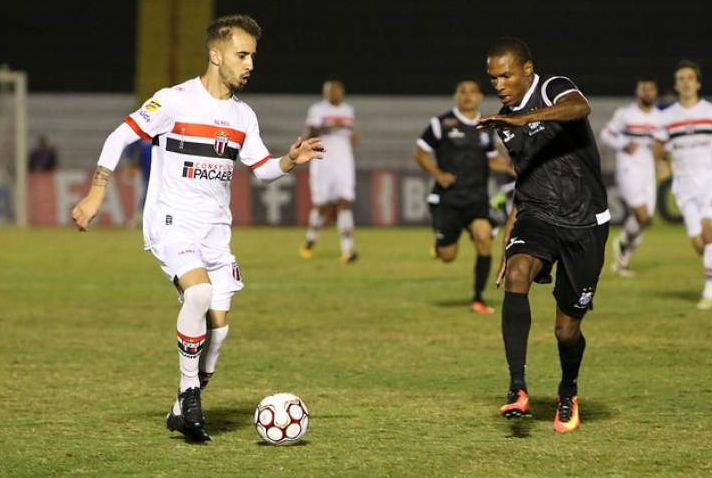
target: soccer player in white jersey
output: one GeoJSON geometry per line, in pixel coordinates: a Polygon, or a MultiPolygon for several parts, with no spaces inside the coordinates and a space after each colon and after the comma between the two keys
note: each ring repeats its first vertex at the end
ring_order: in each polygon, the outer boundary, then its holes
{"type": "Polygon", "coordinates": [[[673,175],[672,191],[683,217],[688,235],[695,250],[702,256],[706,279],[701,299],[696,307],[703,310],[712,308],[712,104],[699,96],[702,78],[699,66],[693,62],[685,60],[680,63],[675,71],[674,78],[675,89],[680,100],[661,112],[661,127],[656,134],[656,138],[662,143],[671,156],[673,175]]]}
{"type": "Polygon", "coordinates": [[[151,140],[155,144],[148,191],[143,213],[145,249],[153,253],[163,270],[178,289],[182,304],[177,320],[180,382],[177,400],[167,416],[167,428],[181,432],[192,441],[208,441],[201,406],[200,392],[214,372],[221,346],[228,332],[227,314],[233,294],[243,288],[239,268],[230,248],[232,218],[230,210],[230,184],[236,159],[249,167],[260,180],[269,181],[279,178],[296,166],[321,157],[322,144],[319,139],[297,140],[283,157],[272,158],[261,140],[257,119],[252,109],[235,95],[246,85],[254,66],[254,57],[261,30],[255,20],[245,14],[217,18],[207,29],[208,65],[204,75],[170,88],[161,89],[138,110],[130,115],[106,140],[88,193],[73,210],[72,215],[78,229],[84,232],[98,212],[105,195],[105,186],[125,146],[141,138],[151,140]]]}
{"type": "Polygon", "coordinates": [[[336,224],[340,237],[341,263],[350,263],[356,260],[357,256],[354,246],[353,232],[354,228],[353,204],[355,197],[355,170],[353,148],[358,142],[358,136],[354,129],[354,108],[344,101],[345,89],[343,82],[333,77],[323,83],[323,100],[314,104],[309,108],[306,121],[307,137],[320,137],[327,151],[324,161],[310,163],[310,183],[311,199],[313,206],[310,212],[306,240],[299,253],[302,257],[309,260],[313,255],[313,249],[318,238],[319,231],[330,208],[335,205],[336,209],[336,224]]]}
{"type": "Polygon", "coordinates": [[[606,125],[600,135],[603,142],[616,151],[616,178],[623,198],[629,209],[629,215],[620,234],[613,242],[614,257],[613,270],[622,276],[628,277],[634,275],[629,266],[630,256],[642,240],[643,230],[648,227],[655,210],[656,193],[655,159],[653,154],[654,134],[658,128],[660,111],[656,108],[657,88],[655,81],[651,78],[642,78],[637,83],[636,93],[637,101],[616,110],[613,117],[606,125]]]}

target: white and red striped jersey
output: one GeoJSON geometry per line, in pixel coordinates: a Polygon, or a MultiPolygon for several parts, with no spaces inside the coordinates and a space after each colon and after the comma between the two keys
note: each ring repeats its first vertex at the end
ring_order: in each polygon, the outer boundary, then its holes
{"type": "Polygon", "coordinates": [[[647,112],[642,110],[637,103],[632,103],[616,110],[613,116],[601,132],[600,136],[603,143],[617,151],[617,162],[631,162],[637,164],[645,165],[654,163],[652,148],[654,141],[654,135],[660,126],[660,110],[654,107],[647,112]],[[623,149],[630,143],[636,143],[638,147],[633,154],[626,153],[623,149]]]}
{"type": "Polygon", "coordinates": [[[144,232],[154,212],[160,207],[173,213],[189,216],[191,220],[207,224],[232,224],[230,206],[230,184],[236,159],[255,170],[271,158],[260,136],[257,118],[252,109],[236,97],[225,100],[215,99],[205,88],[198,77],[173,87],[160,90],[138,110],[125,118],[125,122],[141,137],[154,142],[150,177],[144,210],[144,232]]]}
{"type": "MultiPolygon", "coordinates": [[[[338,105],[333,105],[325,99],[309,107],[306,122],[307,127],[317,129],[326,151],[323,163],[333,164],[347,158],[353,160],[351,137],[354,125],[354,109],[350,104],[342,102],[338,105]]],[[[312,162],[313,165],[320,162],[312,162]]]]}
{"type": "Polygon", "coordinates": [[[661,112],[661,127],[656,134],[656,139],[666,142],[666,148],[671,154],[673,170],[676,177],[687,176],[693,177],[702,174],[708,175],[712,173],[712,104],[705,100],[701,100],[696,104],[689,108],[684,107],[677,102],[661,112]]]}

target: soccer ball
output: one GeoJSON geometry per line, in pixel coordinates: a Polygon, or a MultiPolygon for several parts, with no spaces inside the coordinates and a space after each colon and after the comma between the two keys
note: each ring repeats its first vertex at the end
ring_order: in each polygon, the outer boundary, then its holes
{"type": "Polygon", "coordinates": [[[254,418],[256,429],[261,438],[272,445],[283,445],[296,443],[307,432],[309,412],[304,402],[295,395],[287,393],[278,393],[266,397],[259,403],[255,411],[254,418]]]}

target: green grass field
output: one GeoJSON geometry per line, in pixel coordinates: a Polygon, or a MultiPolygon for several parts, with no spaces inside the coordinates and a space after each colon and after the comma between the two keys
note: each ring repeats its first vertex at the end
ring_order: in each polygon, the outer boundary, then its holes
{"type": "MultiPolygon", "coordinates": [[[[636,279],[617,278],[605,268],[594,305],[583,326],[588,342],[580,379],[581,430],[561,437],[552,432],[555,393],[560,374],[553,330],[554,303],[550,286],[535,286],[531,295],[533,325],[529,343],[528,380],[535,415],[529,420],[511,423],[497,416],[508,382],[498,315],[475,316],[468,311],[474,253],[464,237],[457,262],[445,266],[426,257],[431,235],[426,229],[359,229],[356,236],[361,259],[350,266],[339,265],[335,232],[325,232],[312,261],[302,261],[296,253],[304,232],[300,229],[235,229],[232,242],[248,286],[232,300],[231,332],[203,404],[213,442],[206,446],[188,444],[165,429],[164,417],[172,402],[178,381],[174,326],[178,307],[174,292],[149,253],[142,252],[139,230],[95,229],[83,235],[68,229],[20,230],[0,227],[0,332],[3,339],[0,396],[0,476],[81,475],[104,476],[528,476],[532,475],[653,476],[710,476],[712,472],[712,422],[706,401],[712,396],[712,313],[694,309],[702,286],[702,268],[681,228],[655,223],[634,261],[636,279]],[[264,395],[285,390],[301,396],[311,409],[311,427],[300,447],[261,446],[252,424],[253,408],[264,395]]],[[[499,310],[503,293],[491,287],[486,295],[499,310]]]]}

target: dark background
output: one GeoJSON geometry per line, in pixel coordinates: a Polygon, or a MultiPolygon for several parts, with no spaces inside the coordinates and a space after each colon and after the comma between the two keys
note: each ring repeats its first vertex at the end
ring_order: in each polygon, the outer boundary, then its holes
{"type": "MultiPolygon", "coordinates": [[[[630,95],[635,81],[641,75],[652,75],[660,81],[663,90],[671,88],[672,69],[682,57],[700,62],[704,73],[712,76],[712,1],[662,1],[658,0],[606,1],[572,0],[568,2],[522,1],[386,1],[366,0],[337,2],[253,0],[215,0],[216,16],[238,11],[254,15],[265,32],[259,44],[257,68],[248,88],[248,92],[315,93],[323,77],[334,72],[344,78],[350,93],[377,94],[442,94],[451,90],[454,79],[468,75],[486,80],[484,68],[487,46],[500,35],[519,36],[530,45],[538,72],[571,76],[588,95],[630,95]]],[[[4,1],[0,9],[0,62],[29,72],[30,91],[85,91],[132,92],[134,83],[136,39],[136,0],[31,2],[4,1]]]]}

